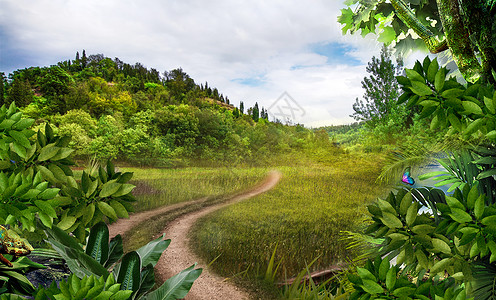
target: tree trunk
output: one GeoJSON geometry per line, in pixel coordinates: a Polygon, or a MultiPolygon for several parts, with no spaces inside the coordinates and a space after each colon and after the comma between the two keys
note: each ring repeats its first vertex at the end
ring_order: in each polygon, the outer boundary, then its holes
{"type": "Polygon", "coordinates": [[[460,12],[459,4],[459,0],[437,0],[438,10],[448,45],[451,50],[453,58],[461,73],[468,82],[475,82],[482,76],[482,68],[477,59],[469,37],[469,33],[460,12]]]}

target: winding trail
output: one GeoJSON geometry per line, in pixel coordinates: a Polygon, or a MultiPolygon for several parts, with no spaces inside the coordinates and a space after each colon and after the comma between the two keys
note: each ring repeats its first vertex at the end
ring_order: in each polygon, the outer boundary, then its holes
{"type": "MultiPolygon", "coordinates": [[[[263,182],[251,189],[242,193],[235,195],[221,203],[203,208],[199,210],[186,214],[172,221],[157,237],[166,232],[166,238],[172,239],[171,243],[155,267],[156,275],[163,281],[164,281],[198,261],[197,267],[203,268],[202,274],[194,283],[191,289],[185,298],[190,300],[205,299],[250,299],[249,294],[227,281],[223,278],[210,272],[206,266],[207,264],[197,257],[189,247],[189,232],[194,223],[200,218],[214,211],[240,201],[245,200],[265,192],[273,188],[279,181],[282,176],[280,172],[276,171],[271,171],[263,182]]],[[[120,234],[123,235],[137,225],[156,215],[163,214],[171,210],[205,201],[205,197],[197,200],[181,203],[131,215],[129,219],[121,219],[109,226],[110,237],[120,234]]]]}

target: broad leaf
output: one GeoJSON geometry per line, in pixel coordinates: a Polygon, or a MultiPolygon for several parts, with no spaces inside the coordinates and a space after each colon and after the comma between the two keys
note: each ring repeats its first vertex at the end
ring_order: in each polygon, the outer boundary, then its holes
{"type": "Polygon", "coordinates": [[[99,222],[91,228],[85,252],[92,257],[102,265],[107,261],[109,253],[109,233],[107,225],[103,222],[99,222]]]}
{"type": "Polygon", "coordinates": [[[117,282],[121,284],[121,289],[126,289],[134,291],[138,289],[140,284],[141,276],[140,278],[141,266],[141,261],[140,257],[136,251],[133,251],[126,254],[123,258],[118,271],[117,278],[117,282]]]}
{"type": "Polygon", "coordinates": [[[190,289],[196,279],[201,275],[202,269],[194,269],[195,264],[172,277],[167,280],[164,284],[154,291],[144,296],[142,300],[171,300],[180,299],[184,298],[190,289]]]}
{"type": "Polygon", "coordinates": [[[154,267],[158,261],[162,254],[168,247],[171,241],[170,239],[166,240],[162,240],[166,237],[164,233],[162,236],[150,242],[136,251],[140,255],[142,265],[146,265],[150,264],[154,267]]]}

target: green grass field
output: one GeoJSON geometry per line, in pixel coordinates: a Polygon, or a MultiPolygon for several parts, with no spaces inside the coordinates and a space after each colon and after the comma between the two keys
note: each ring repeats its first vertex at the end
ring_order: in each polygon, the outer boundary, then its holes
{"type": "Polygon", "coordinates": [[[135,212],[150,210],[160,206],[173,204],[186,201],[195,200],[204,197],[217,197],[246,189],[260,181],[266,174],[266,169],[262,168],[245,168],[239,169],[217,168],[193,168],[174,169],[134,168],[122,168],[122,171],[133,172],[134,174],[132,182],[137,187],[132,191],[138,201],[135,206],[135,212]]]}
{"type": "Polygon", "coordinates": [[[204,205],[212,204],[218,201],[222,201],[223,196],[243,191],[258,183],[266,176],[267,170],[263,168],[240,168],[236,169],[220,168],[194,168],[174,169],[132,168],[125,167],[120,170],[134,173],[132,183],[137,187],[133,190],[133,194],[137,200],[134,205],[136,212],[151,210],[159,207],[202,198],[208,198],[206,204],[189,205],[170,212],[166,215],[161,215],[150,219],[146,222],[135,227],[132,232],[124,236],[125,250],[135,250],[150,241],[151,237],[161,232],[169,222],[183,214],[199,209],[204,205]]]}
{"type": "Polygon", "coordinates": [[[282,167],[278,169],[283,173],[283,178],[276,188],[264,194],[218,211],[200,220],[193,229],[192,245],[206,261],[211,261],[218,257],[212,265],[221,274],[228,277],[244,272],[252,278],[264,273],[272,253],[277,244],[276,262],[282,261],[277,276],[279,280],[293,276],[305,268],[306,264],[320,256],[319,260],[314,264],[313,269],[321,269],[342,261],[351,254],[345,247],[345,243],[340,240],[340,231],[354,229],[359,222],[363,221],[367,204],[386,191],[385,186],[377,184],[375,180],[380,171],[381,163],[376,157],[359,157],[343,155],[332,163],[319,163],[296,167],[282,167]]]}

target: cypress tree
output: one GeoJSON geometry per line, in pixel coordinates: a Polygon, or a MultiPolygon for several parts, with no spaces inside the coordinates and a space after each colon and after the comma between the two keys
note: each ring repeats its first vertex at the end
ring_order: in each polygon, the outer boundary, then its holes
{"type": "Polygon", "coordinates": [[[256,102],[253,108],[252,115],[252,119],[256,122],[258,122],[259,118],[260,118],[259,113],[260,111],[259,110],[258,103],[256,102]]]}

